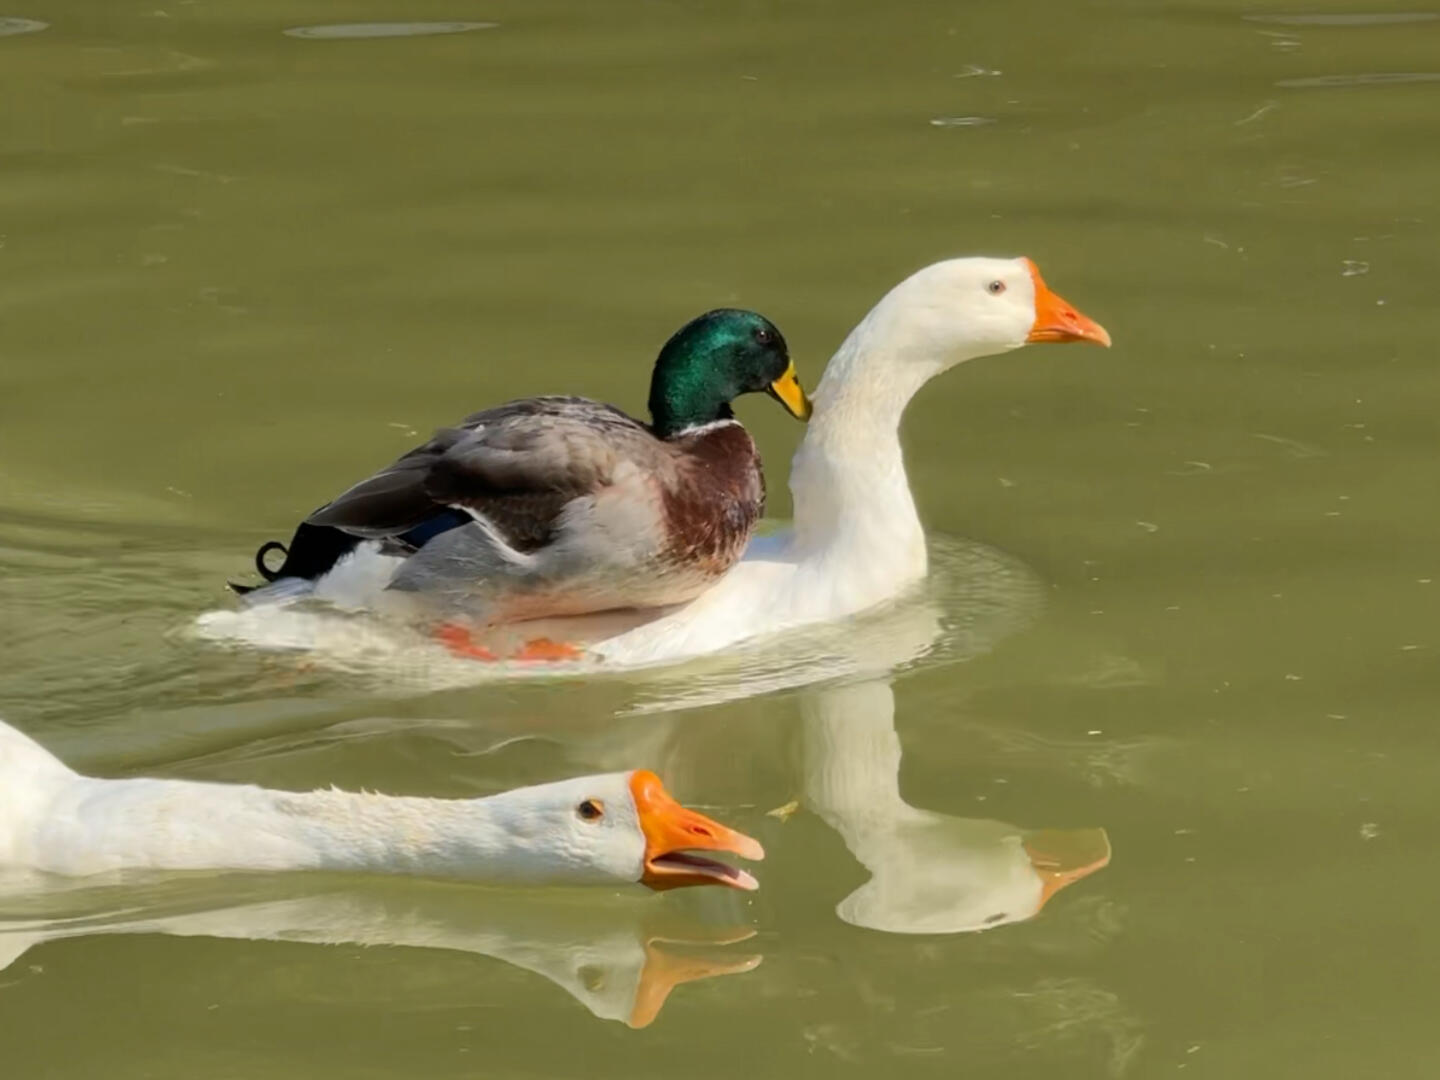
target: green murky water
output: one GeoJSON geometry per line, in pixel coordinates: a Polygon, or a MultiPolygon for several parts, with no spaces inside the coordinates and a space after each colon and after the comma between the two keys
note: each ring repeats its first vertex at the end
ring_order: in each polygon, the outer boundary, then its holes
{"type": "MultiPolygon", "coordinates": [[[[3,902],[0,1035],[8,1075],[41,1077],[864,1076],[1430,1076],[1435,1068],[1434,833],[1440,520],[1434,256],[1440,239],[1440,18],[1349,2],[917,4],[92,2],[33,0],[0,18],[0,713],[89,770],[460,795],[605,768],[653,766],[680,795],[763,839],[759,895],[515,894],[411,882],[248,880],[3,902]],[[579,391],[640,409],[654,347],[688,316],[719,303],[756,306],[782,325],[811,384],[842,334],[904,273],[937,257],[970,252],[1031,254],[1054,286],[1113,331],[1113,351],[1037,349],[961,368],[924,391],[906,422],[913,484],[944,557],[934,596],[830,644],[845,662],[790,684],[760,660],[583,684],[387,685],[198,644],[183,633],[254,551],[329,494],[469,408],[527,392],[579,391]],[[1036,917],[1013,892],[1015,828],[1059,865],[1111,864],[1058,892],[1036,917]]],[[[776,517],[797,428],[764,401],[742,407],[770,462],[776,517]]]]}

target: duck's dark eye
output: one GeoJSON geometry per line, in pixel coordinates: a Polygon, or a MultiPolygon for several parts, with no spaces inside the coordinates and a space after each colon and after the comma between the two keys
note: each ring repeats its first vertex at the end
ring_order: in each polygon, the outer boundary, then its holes
{"type": "Polygon", "coordinates": [[[774,333],[770,330],[766,328],[759,328],[754,331],[754,339],[758,344],[767,346],[774,343],[775,337],[774,333]]]}
{"type": "Polygon", "coordinates": [[[986,287],[988,292],[994,295],[1000,295],[1006,291],[1006,284],[1000,280],[992,280],[986,287]]]}
{"type": "Polygon", "coordinates": [[[604,814],[603,802],[595,799],[586,799],[577,806],[576,811],[581,819],[588,822],[598,821],[604,814]]]}

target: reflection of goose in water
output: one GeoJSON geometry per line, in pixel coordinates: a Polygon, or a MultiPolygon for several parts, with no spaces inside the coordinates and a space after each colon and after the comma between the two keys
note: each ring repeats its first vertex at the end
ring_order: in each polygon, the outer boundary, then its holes
{"type": "Polygon", "coordinates": [[[853,925],[897,933],[946,933],[979,930],[1032,918],[1057,891],[1109,864],[1110,846],[1104,829],[1027,831],[1001,822],[956,817],[913,808],[901,797],[898,783],[901,749],[894,725],[894,694],[888,682],[874,682],[816,690],[801,701],[804,714],[804,789],[806,804],[839,832],[852,854],[870,871],[872,878],[837,904],[837,915],[853,925]]]}
{"type": "Polygon", "coordinates": [[[496,892],[478,898],[473,892],[423,883],[380,883],[359,891],[335,891],[234,903],[235,882],[227,881],[223,893],[212,883],[197,887],[172,882],[158,890],[103,889],[87,893],[10,895],[0,901],[8,910],[32,909],[28,917],[0,918],[0,972],[31,950],[51,940],[112,934],[142,934],[337,945],[390,946],[442,950],[487,956],[542,976],[567,992],[598,1018],[644,1028],[656,1018],[672,990],[684,982],[751,971],[762,958],[726,947],[754,935],[747,927],[708,925],[673,911],[658,914],[648,905],[599,900],[589,893],[585,902],[496,892]],[[63,901],[67,916],[42,918],[32,913],[37,903],[53,910],[63,901]],[[109,914],[74,914],[86,907],[109,914]]]}

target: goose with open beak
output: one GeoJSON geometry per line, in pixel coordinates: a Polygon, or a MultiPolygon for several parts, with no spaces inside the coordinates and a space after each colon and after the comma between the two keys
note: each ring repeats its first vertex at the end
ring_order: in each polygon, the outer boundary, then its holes
{"type": "Polygon", "coordinates": [[[148,778],[103,779],[79,775],[19,730],[0,722],[0,870],[40,872],[74,877],[126,871],[356,871],[453,878],[500,884],[643,884],[655,890],[695,885],[720,885],[750,891],[758,886],[753,876],[709,857],[722,852],[757,861],[765,854],[759,842],[673,800],[655,774],[645,770],[576,778],[470,799],[435,799],[328,790],[290,792],[245,785],[148,778]]]}

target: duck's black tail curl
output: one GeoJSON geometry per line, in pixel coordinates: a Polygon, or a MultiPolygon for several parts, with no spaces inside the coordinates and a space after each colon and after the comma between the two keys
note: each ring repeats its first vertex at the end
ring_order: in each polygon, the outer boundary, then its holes
{"type": "Polygon", "coordinates": [[[257,551],[255,557],[255,564],[257,572],[268,581],[275,581],[280,575],[279,571],[271,570],[267,565],[265,560],[270,550],[278,550],[287,559],[289,552],[285,545],[277,541],[271,540],[262,545],[257,551]]]}
{"type": "MultiPolygon", "coordinates": [[[[333,528],[301,523],[288,546],[278,541],[267,541],[256,552],[254,562],[256,570],[267,583],[273,583],[282,578],[297,578],[312,581],[326,573],[343,557],[351,552],[360,541],[356,538],[333,528]],[[271,569],[265,560],[271,551],[279,551],[284,559],[278,569],[271,569]]],[[[230,589],[242,596],[262,587],[228,582],[230,589]]]]}
{"type": "MultiPolygon", "coordinates": [[[[268,582],[274,582],[280,576],[280,572],[269,568],[266,562],[266,556],[273,550],[278,550],[284,557],[288,558],[288,550],[285,545],[277,541],[271,540],[263,544],[257,551],[254,558],[254,565],[260,576],[268,582]]],[[[258,587],[234,582],[227,582],[228,587],[238,595],[243,596],[254,591],[258,587]]]]}

